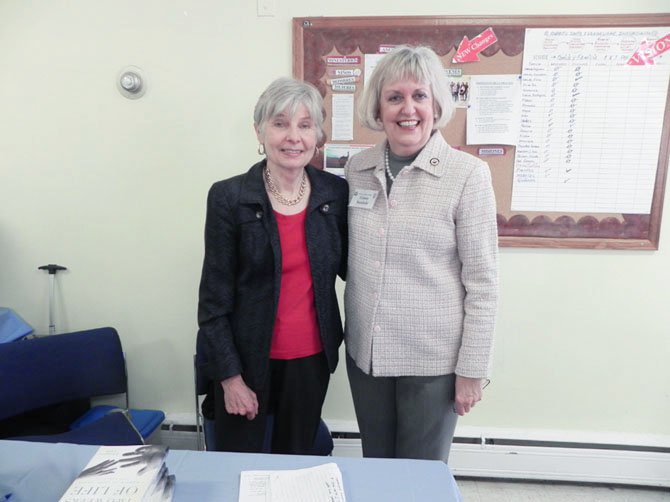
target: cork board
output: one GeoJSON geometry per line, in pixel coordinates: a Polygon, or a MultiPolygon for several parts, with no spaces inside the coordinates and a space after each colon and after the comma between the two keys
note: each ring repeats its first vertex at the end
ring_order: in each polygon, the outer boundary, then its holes
{"type": "MultiPolygon", "coordinates": [[[[434,49],[457,85],[489,76],[516,76],[523,81],[519,118],[522,140],[515,144],[484,143],[466,144],[467,117],[474,122],[469,104],[457,106],[453,120],[442,131],[449,144],[483,159],[490,166],[497,203],[500,246],[527,247],[614,249],[658,249],[659,235],[670,142],[670,105],[666,69],[670,64],[670,34],[665,31],[670,24],[670,14],[636,15],[524,17],[322,17],[293,19],[293,76],[314,83],[324,96],[328,145],[373,145],[383,140],[383,134],[361,127],[355,114],[352,123],[352,137],[344,140],[333,139],[333,100],[348,94],[356,107],[364,86],[368,55],[381,54],[399,44],[426,45],[434,49]],[[576,145],[600,145],[596,163],[588,161],[585,148],[575,150],[568,118],[558,134],[550,135],[552,122],[540,115],[531,122],[534,104],[548,102],[550,94],[533,98],[531,83],[534,76],[551,86],[551,75],[542,75],[544,70],[555,72],[554,80],[561,83],[559,98],[566,99],[550,110],[568,117],[570,95],[586,111],[603,96],[612,95],[631,113],[624,119],[612,116],[606,127],[598,127],[600,139],[576,145]],[[561,204],[560,198],[569,181],[575,186],[573,166],[586,170],[596,164],[605,172],[617,165],[621,173],[621,191],[635,191],[636,203],[620,203],[613,199],[592,210],[589,202],[561,204]],[[596,82],[609,60],[628,52],[637,59],[636,69],[610,67],[609,72],[634,72],[636,86],[657,74],[654,94],[650,91],[629,99],[620,99],[623,88],[610,76],[592,89],[588,100],[577,92],[586,80],[596,82]],[[540,183],[543,173],[534,148],[541,147],[540,131],[545,131],[541,139],[547,142],[545,157],[558,148],[563,159],[550,164],[561,172],[550,174],[556,181],[556,189],[540,183]],[[641,124],[651,124],[647,143],[635,139],[640,127],[631,124],[627,133],[609,125],[631,123],[631,117],[640,117],[641,124]],[[336,68],[345,69],[353,78],[341,90],[333,82],[336,68]],[[644,182],[630,184],[627,176],[637,170],[645,175],[644,182]],[[531,52],[538,61],[547,58],[553,62],[546,67],[529,63],[531,52]],[[637,154],[622,162],[623,156],[642,149],[644,158],[637,154]],[[547,205],[547,194],[560,201],[547,205]],[[573,159],[582,151],[581,164],[573,159]]],[[[607,194],[607,182],[597,179],[588,189],[607,194]]],[[[604,110],[624,109],[611,103],[604,110]]],[[[593,193],[587,190],[580,197],[591,197],[593,193]]]]}

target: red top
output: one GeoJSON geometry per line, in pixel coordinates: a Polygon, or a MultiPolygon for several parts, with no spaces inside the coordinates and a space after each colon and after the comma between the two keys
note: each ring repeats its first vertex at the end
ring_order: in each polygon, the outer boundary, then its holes
{"type": "Polygon", "coordinates": [[[306,209],[296,215],[285,215],[275,212],[280,239],[282,256],[282,268],[279,301],[271,345],[270,357],[274,359],[292,359],[311,356],[324,350],[320,339],[315,305],[310,263],[307,250],[305,230],[306,209]]]}

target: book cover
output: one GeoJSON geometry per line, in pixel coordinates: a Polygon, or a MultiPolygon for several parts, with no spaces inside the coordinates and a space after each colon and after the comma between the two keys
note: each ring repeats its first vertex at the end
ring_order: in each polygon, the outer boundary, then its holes
{"type": "Polygon", "coordinates": [[[61,498],[59,502],[144,502],[168,474],[164,464],[168,448],[160,445],[137,445],[135,446],[101,446],[61,498]]]}
{"type": "Polygon", "coordinates": [[[149,494],[145,502],[171,502],[174,490],[175,476],[168,473],[166,468],[159,480],[155,485],[149,494]]]}

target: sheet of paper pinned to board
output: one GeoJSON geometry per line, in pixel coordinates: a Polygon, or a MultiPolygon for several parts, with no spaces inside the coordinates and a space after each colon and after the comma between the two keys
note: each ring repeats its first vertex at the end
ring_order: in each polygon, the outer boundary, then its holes
{"type": "Polygon", "coordinates": [[[507,74],[505,75],[472,75],[470,79],[469,92],[469,104],[467,110],[466,133],[466,141],[468,145],[488,144],[507,145],[516,145],[518,141],[521,110],[521,75],[507,74]]]}
{"type": "Polygon", "coordinates": [[[332,94],[332,117],[331,121],[332,127],[331,139],[334,141],[349,141],[353,139],[354,102],[354,94],[332,94]]]}
{"type": "Polygon", "coordinates": [[[336,463],[328,463],[310,468],[291,470],[255,471],[242,471],[240,478],[240,489],[238,502],[346,502],[345,493],[341,473],[336,463]]]}
{"type": "Polygon", "coordinates": [[[382,54],[364,54],[364,85],[366,86],[369,79],[376,66],[385,54],[381,53],[382,54]]]}
{"type": "Polygon", "coordinates": [[[511,206],[513,211],[551,211],[596,213],[649,214],[653,195],[670,69],[670,53],[651,50],[662,45],[670,47],[670,27],[615,27],[609,28],[558,29],[548,28],[526,30],[523,59],[521,123],[519,141],[516,152],[511,206]]]}

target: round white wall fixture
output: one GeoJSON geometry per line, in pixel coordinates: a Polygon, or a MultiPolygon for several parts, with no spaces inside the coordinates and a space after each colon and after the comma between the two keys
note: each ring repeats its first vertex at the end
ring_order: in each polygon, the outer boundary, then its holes
{"type": "Polygon", "coordinates": [[[121,71],[117,80],[117,88],[122,95],[129,99],[137,99],[143,96],[146,91],[147,86],[146,79],[141,68],[134,66],[128,66],[121,71]]]}

